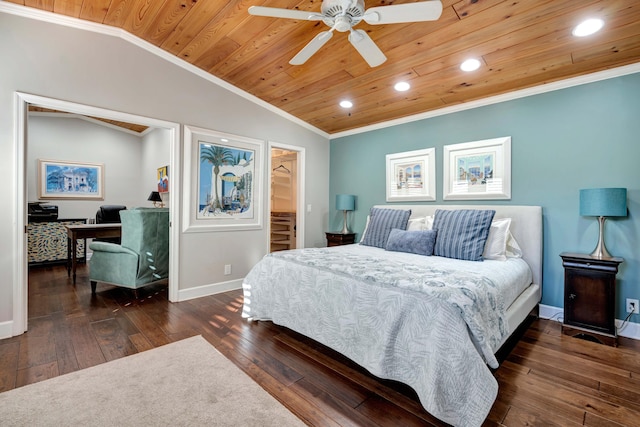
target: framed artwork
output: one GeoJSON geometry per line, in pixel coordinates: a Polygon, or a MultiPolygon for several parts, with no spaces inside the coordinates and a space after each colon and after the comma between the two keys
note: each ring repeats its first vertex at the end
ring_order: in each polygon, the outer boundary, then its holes
{"type": "Polygon", "coordinates": [[[386,155],[386,202],[392,202],[415,201],[433,201],[436,199],[435,184],[435,148],[424,149],[400,153],[390,154],[386,155]]]}
{"type": "Polygon", "coordinates": [[[192,127],[185,126],[185,156],[186,164],[185,197],[184,232],[240,230],[258,229],[262,228],[262,211],[261,186],[264,143],[259,140],[192,127]]]}
{"type": "Polygon", "coordinates": [[[100,200],[104,200],[104,165],[96,163],[76,162],[38,159],[38,197],[41,199],[75,199],[82,200],[87,199],[100,200]]]}
{"type": "Polygon", "coordinates": [[[486,200],[511,199],[511,137],[501,137],[492,139],[449,145],[444,146],[443,171],[443,200],[486,200]]]}
{"type": "Polygon", "coordinates": [[[169,175],[168,171],[170,166],[166,165],[157,169],[157,177],[158,193],[169,193],[169,175]]]}

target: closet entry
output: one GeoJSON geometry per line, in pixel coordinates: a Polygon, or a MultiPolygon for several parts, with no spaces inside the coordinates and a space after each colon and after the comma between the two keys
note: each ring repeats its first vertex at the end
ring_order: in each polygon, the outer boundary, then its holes
{"type": "Polygon", "coordinates": [[[297,178],[298,152],[294,151],[290,151],[278,148],[271,148],[271,209],[270,232],[270,248],[271,252],[282,250],[293,249],[296,247],[296,238],[297,178]]]}

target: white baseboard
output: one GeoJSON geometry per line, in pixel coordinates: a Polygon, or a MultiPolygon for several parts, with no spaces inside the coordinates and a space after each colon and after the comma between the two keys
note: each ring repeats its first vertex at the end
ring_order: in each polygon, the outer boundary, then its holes
{"type": "Polygon", "coordinates": [[[551,306],[539,304],[539,316],[544,319],[548,319],[557,321],[562,323],[563,317],[563,309],[558,307],[551,306]]]}
{"type": "MultiPolygon", "coordinates": [[[[638,340],[640,340],[640,324],[636,323],[628,322],[623,329],[618,329],[618,335],[621,336],[638,340]]],[[[623,322],[622,320],[616,319],[616,328],[620,328],[623,322]]]]}
{"type": "Polygon", "coordinates": [[[9,338],[13,336],[13,321],[6,321],[4,322],[0,322],[0,339],[2,339],[9,338]]]}
{"type": "MultiPolygon", "coordinates": [[[[554,320],[559,322],[563,322],[563,310],[562,308],[540,304],[539,307],[539,315],[541,318],[554,320]]],[[[623,329],[618,329],[618,335],[623,337],[640,340],[640,324],[638,323],[628,322],[623,329]]],[[[624,320],[616,319],[615,322],[617,328],[621,327],[624,320]]]]}
{"type": "Polygon", "coordinates": [[[192,299],[211,295],[228,291],[242,288],[243,279],[237,279],[235,280],[205,285],[197,287],[179,290],[178,293],[178,301],[184,301],[192,299]]]}

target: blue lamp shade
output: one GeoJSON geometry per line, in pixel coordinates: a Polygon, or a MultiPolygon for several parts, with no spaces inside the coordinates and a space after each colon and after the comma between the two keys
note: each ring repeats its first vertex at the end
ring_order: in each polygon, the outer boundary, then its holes
{"type": "Polygon", "coordinates": [[[627,216],[627,188],[598,188],[596,189],[586,189],[580,190],[580,216],[613,217],[618,217],[627,216]]]}
{"type": "Polygon", "coordinates": [[[599,229],[599,237],[598,242],[591,256],[602,259],[611,257],[606,247],[604,240],[604,225],[606,217],[620,217],[627,216],[627,192],[626,188],[599,188],[597,189],[586,189],[580,190],[580,215],[585,216],[594,216],[598,217],[599,229]]]}
{"type": "Polygon", "coordinates": [[[355,196],[353,195],[338,194],[336,197],[336,210],[351,211],[355,210],[355,196]]]}
{"type": "Polygon", "coordinates": [[[350,233],[347,223],[347,211],[351,211],[355,210],[355,196],[353,195],[338,194],[336,197],[336,210],[343,210],[343,226],[342,233],[346,234],[350,233]]]}

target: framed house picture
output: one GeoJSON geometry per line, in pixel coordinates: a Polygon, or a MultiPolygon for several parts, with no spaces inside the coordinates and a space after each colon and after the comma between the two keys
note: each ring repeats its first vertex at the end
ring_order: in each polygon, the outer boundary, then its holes
{"type": "Polygon", "coordinates": [[[104,200],[104,165],[97,163],[78,162],[54,160],[48,160],[38,159],[38,197],[41,199],[71,199],[84,200],[88,199],[99,200],[104,200]]]}
{"type": "Polygon", "coordinates": [[[261,184],[264,143],[259,140],[193,127],[185,127],[185,153],[186,167],[185,193],[184,232],[239,230],[258,229],[262,228],[262,213],[261,184]]]}
{"type": "Polygon", "coordinates": [[[436,199],[435,170],[435,148],[430,148],[386,155],[386,202],[419,201],[433,201],[436,199]]]}
{"type": "Polygon", "coordinates": [[[449,145],[444,146],[443,167],[443,200],[495,200],[511,198],[511,137],[501,137],[492,139],[449,145]]]}

